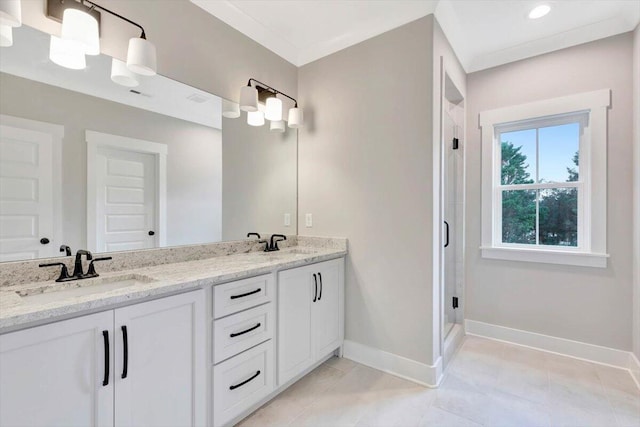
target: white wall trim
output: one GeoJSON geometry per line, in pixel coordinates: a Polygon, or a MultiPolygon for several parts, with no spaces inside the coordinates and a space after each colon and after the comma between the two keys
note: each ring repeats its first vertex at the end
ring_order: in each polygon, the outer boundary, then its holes
{"type": "Polygon", "coordinates": [[[434,388],[439,386],[443,376],[442,359],[440,356],[434,365],[429,365],[391,353],[348,340],[344,340],[343,357],[373,368],[428,387],[434,388]]]}
{"type": "Polygon", "coordinates": [[[591,267],[606,268],[607,264],[608,254],[589,253],[532,249],[525,249],[502,247],[481,247],[482,254],[482,258],[516,261],[533,262],[568,265],[591,267]]]}
{"type": "Polygon", "coordinates": [[[633,369],[632,358],[633,354],[630,352],[567,339],[532,332],[466,319],[465,324],[465,334],[488,338],[524,346],[592,362],[629,370],[633,369]]]}
{"type": "Polygon", "coordinates": [[[156,194],[157,206],[156,213],[157,243],[158,247],[165,247],[167,243],[167,160],[168,148],[166,144],[159,143],[87,130],[85,134],[85,139],[87,143],[87,247],[94,252],[97,246],[96,237],[96,194],[94,190],[96,186],[96,165],[97,151],[99,147],[108,147],[128,151],[152,154],[156,156],[157,186],[156,194]]]}

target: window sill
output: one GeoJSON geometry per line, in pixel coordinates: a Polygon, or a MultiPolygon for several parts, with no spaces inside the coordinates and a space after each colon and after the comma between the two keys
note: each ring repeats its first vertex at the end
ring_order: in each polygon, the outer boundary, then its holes
{"type": "Polygon", "coordinates": [[[606,268],[607,264],[608,254],[580,252],[559,251],[521,248],[491,247],[481,247],[482,258],[492,259],[542,263],[602,268],[606,268]]]}

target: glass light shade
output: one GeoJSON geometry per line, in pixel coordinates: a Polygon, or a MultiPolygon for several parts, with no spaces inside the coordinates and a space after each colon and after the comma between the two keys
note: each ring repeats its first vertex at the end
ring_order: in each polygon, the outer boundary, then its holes
{"type": "Polygon", "coordinates": [[[64,40],[58,37],[52,35],[50,41],[50,47],[49,58],[58,65],[71,69],[78,70],[86,68],[86,60],[84,47],[80,43],[68,40],[64,40]]]}
{"type": "Polygon", "coordinates": [[[282,133],[285,132],[285,122],[282,120],[278,121],[271,121],[270,124],[270,131],[282,133]]]}
{"type": "Polygon", "coordinates": [[[116,83],[123,86],[128,87],[137,87],[140,83],[136,74],[132,72],[127,68],[126,63],[115,58],[112,59],[111,76],[111,80],[116,83]]]}
{"type": "Polygon", "coordinates": [[[84,48],[87,55],[100,55],[100,48],[98,22],[94,17],[80,10],[68,8],[64,10],[62,24],[61,37],[63,40],[79,42],[84,48]]]}
{"type": "Polygon", "coordinates": [[[156,74],[157,65],[156,48],[154,44],[142,38],[131,38],[129,42],[127,58],[127,66],[131,71],[141,75],[152,76],[156,74]]]}
{"type": "Polygon", "coordinates": [[[223,117],[235,119],[240,117],[240,109],[238,104],[234,102],[223,99],[222,104],[223,111],[222,112],[223,117]]]}
{"type": "Polygon", "coordinates": [[[20,0],[0,0],[0,24],[12,27],[18,27],[22,25],[21,16],[21,4],[20,0]]]}
{"type": "Polygon", "coordinates": [[[267,98],[266,105],[265,118],[272,121],[281,121],[283,117],[282,106],[282,101],[274,96],[267,98]]]}
{"type": "Polygon", "coordinates": [[[248,112],[247,115],[247,121],[248,125],[255,126],[262,126],[265,124],[265,120],[264,113],[263,113],[259,111],[256,111],[252,112],[248,112]]]}
{"type": "Polygon", "coordinates": [[[11,26],[0,24],[0,47],[9,47],[13,45],[13,41],[12,32],[13,30],[11,26]]]}
{"type": "Polygon", "coordinates": [[[242,111],[251,112],[256,112],[258,109],[258,93],[257,89],[250,86],[242,86],[240,93],[240,100],[239,104],[242,111]]]}
{"type": "Polygon", "coordinates": [[[296,107],[289,109],[288,122],[288,126],[291,128],[298,128],[302,126],[304,121],[303,110],[300,108],[296,107]]]}

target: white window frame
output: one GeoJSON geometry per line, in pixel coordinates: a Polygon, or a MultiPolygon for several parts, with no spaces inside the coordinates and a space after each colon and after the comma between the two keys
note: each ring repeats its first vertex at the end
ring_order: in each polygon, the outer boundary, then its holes
{"type": "MultiPolygon", "coordinates": [[[[482,239],[481,252],[483,258],[571,265],[606,268],[608,255],[606,251],[607,125],[607,110],[610,105],[610,89],[594,91],[480,112],[480,125],[482,132],[482,239]],[[502,191],[506,189],[501,183],[501,154],[500,133],[521,129],[537,127],[537,122],[546,126],[556,121],[562,123],[575,122],[578,115],[582,115],[579,160],[579,181],[572,183],[551,183],[549,187],[580,187],[578,199],[578,247],[542,245],[512,244],[502,242],[502,209],[501,205],[502,191]]],[[[529,185],[516,185],[522,190],[529,185]]]]}

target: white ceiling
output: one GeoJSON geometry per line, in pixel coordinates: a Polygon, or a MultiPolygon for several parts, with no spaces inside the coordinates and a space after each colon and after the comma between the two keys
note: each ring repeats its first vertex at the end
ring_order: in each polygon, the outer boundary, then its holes
{"type": "Polygon", "coordinates": [[[200,7],[297,66],[303,65],[434,12],[466,70],[471,72],[633,30],[640,20],[640,0],[358,0],[190,0],[200,7]],[[528,11],[542,2],[553,7],[548,15],[537,20],[527,19],[528,11]]]}

